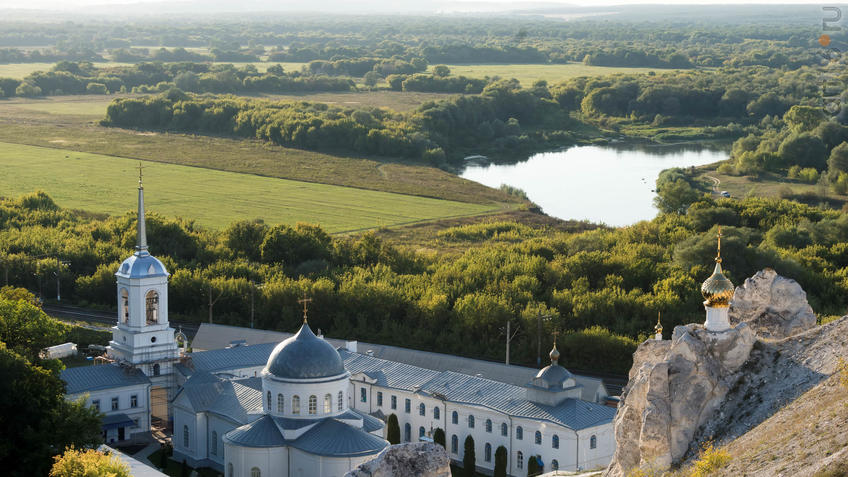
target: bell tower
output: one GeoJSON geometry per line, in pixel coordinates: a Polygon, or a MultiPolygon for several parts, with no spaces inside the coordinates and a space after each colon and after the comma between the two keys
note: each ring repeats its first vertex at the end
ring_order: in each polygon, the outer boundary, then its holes
{"type": "Polygon", "coordinates": [[[113,336],[107,351],[108,356],[120,364],[132,366],[139,369],[152,379],[157,377],[171,374],[173,364],[179,357],[175,334],[168,321],[168,272],[163,264],[148,252],[141,166],[139,166],[137,241],[134,254],[125,260],[116,273],[117,283],[118,315],[117,325],[112,328],[113,336]]]}

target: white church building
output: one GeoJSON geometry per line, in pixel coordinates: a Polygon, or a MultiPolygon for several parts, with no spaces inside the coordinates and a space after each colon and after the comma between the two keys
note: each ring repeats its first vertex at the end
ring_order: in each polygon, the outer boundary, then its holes
{"type": "Polygon", "coordinates": [[[138,242],[135,253],[121,264],[117,273],[118,321],[107,354],[110,364],[67,369],[62,373],[70,400],[84,395],[106,415],[103,425],[106,442],[118,442],[151,429],[151,421],[172,422],[174,458],[195,467],[208,467],[224,472],[227,477],[298,476],[339,476],[380,453],[387,445],[385,420],[393,413],[399,420],[402,441],[431,440],[437,428],[445,431],[447,452],[454,461],[462,462],[466,436],[474,438],[478,471],[492,473],[496,449],[506,447],[508,475],[525,476],[530,457],[536,457],[547,470],[588,470],[607,466],[615,449],[612,422],[616,409],[602,404],[608,396],[601,380],[574,375],[558,364],[559,353],[554,344],[550,365],[524,379],[521,368],[431,353],[417,364],[375,356],[371,348],[360,354],[356,341],[337,346],[313,332],[305,320],[295,335],[264,332],[273,342],[249,342],[187,354],[177,345],[187,340],[168,325],[168,270],[147,251],[143,188],[139,182],[138,242]]]}

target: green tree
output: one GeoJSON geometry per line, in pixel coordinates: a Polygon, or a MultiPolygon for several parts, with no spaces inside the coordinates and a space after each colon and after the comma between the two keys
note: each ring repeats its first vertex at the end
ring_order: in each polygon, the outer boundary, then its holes
{"type": "Polygon", "coordinates": [[[363,77],[363,81],[365,85],[372,88],[377,85],[380,78],[379,74],[374,71],[368,71],[363,77]]]}
{"type": "Polygon", "coordinates": [[[387,424],[387,428],[386,439],[390,444],[400,444],[401,438],[399,424],[397,416],[393,412],[388,418],[387,424]]]}
{"type": "Polygon", "coordinates": [[[107,86],[105,84],[92,82],[86,85],[86,93],[91,94],[105,95],[109,93],[107,86]]]}
{"type": "Polygon", "coordinates": [[[54,457],[55,461],[50,471],[50,477],[99,477],[103,476],[114,477],[131,477],[130,471],[128,466],[115,456],[106,454],[93,449],[78,450],[71,446],[62,454],[54,457]]]}
{"type": "Polygon", "coordinates": [[[833,148],[828,159],[828,177],[833,180],[838,177],[839,173],[848,172],[848,143],[842,141],[842,143],[833,148]]]}
{"type": "Polygon", "coordinates": [[[444,448],[446,448],[446,438],[444,430],[440,428],[437,428],[434,432],[433,438],[434,442],[435,443],[440,445],[444,448]]]}
{"type": "Polygon", "coordinates": [[[232,223],[224,232],[225,242],[228,248],[252,261],[257,261],[261,259],[261,249],[268,227],[260,221],[256,220],[250,221],[245,220],[232,223]]]}
{"type": "Polygon", "coordinates": [[[495,454],[494,477],[507,477],[507,449],[501,445],[496,450],[495,454]]]}
{"type": "Polygon", "coordinates": [[[821,108],[801,105],[793,105],[784,115],[784,119],[793,131],[800,132],[812,131],[816,127],[826,118],[821,108]]]}
{"type": "Polygon", "coordinates": [[[472,436],[468,435],[464,442],[463,464],[464,474],[468,477],[475,477],[476,473],[476,467],[475,444],[472,436]]]}
{"type": "Polygon", "coordinates": [[[437,77],[446,77],[450,75],[450,70],[448,66],[439,64],[441,65],[435,65],[433,68],[433,75],[437,77]]]}
{"type": "Polygon", "coordinates": [[[46,475],[51,465],[51,458],[58,450],[71,446],[79,448],[100,443],[100,417],[96,410],[90,409],[81,402],[69,403],[63,397],[64,385],[55,372],[32,364],[24,357],[0,344],[0,417],[0,432],[5,436],[0,442],[0,459],[5,475],[14,476],[46,475]]]}
{"type": "Polygon", "coordinates": [[[530,456],[527,467],[528,471],[527,476],[530,477],[537,476],[542,474],[543,468],[540,466],[536,456],[530,456]]]}
{"type": "Polygon", "coordinates": [[[32,84],[27,82],[23,82],[16,88],[15,93],[16,96],[27,97],[32,97],[41,96],[42,92],[41,88],[32,84]]]}
{"type": "Polygon", "coordinates": [[[826,147],[820,138],[809,133],[793,133],[786,137],[780,144],[778,151],[782,164],[786,167],[793,165],[798,165],[802,167],[812,167],[822,171],[827,166],[826,147]]]}
{"type": "Polygon", "coordinates": [[[698,199],[699,193],[690,185],[688,181],[679,169],[669,169],[662,172],[659,176],[656,182],[657,197],[655,199],[655,204],[662,212],[677,212],[685,208],[690,204],[698,199]]]}
{"type": "Polygon", "coordinates": [[[38,360],[40,351],[45,348],[60,343],[68,329],[66,325],[50,317],[39,307],[26,299],[10,300],[0,299],[0,341],[11,345],[12,349],[32,361],[38,360]]]}

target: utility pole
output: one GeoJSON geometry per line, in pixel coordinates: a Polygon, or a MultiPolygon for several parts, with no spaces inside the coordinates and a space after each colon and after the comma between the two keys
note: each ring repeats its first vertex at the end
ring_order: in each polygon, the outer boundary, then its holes
{"type": "Polygon", "coordinates": [[[264,288],[265,284],[261,283],[258,284],[252,280],[250,280],[251,300],[250,324],[250,328],[254,328],[254,313],[255,309],[254,302],[254,295],[255,289],[260,289],[264,288]]]}
{"type": "Polygon", "coordinates": [[[510,364],[510,343],[512,339],[516,336],[520,328],[520,324],[514,332],[511,332],[511,323],[508,319],[505,330],[501,327],[501,332],[505,332],[506,340],[506,355],[505,364],[508,365],[510,364]]]}
{"type": "Polygon", "coordinates": [[[54,273],[56,280],[57,301],[60,302],[61,300],[60,287],[61,271],[61,267],[70,265],[70,262],[66,261],[62,261],[58,255],[56,258],[56,270],[54,273]]]}
{"type": "Polygon", "coordinates": [[[541,367],[541,339],[542,319],[544,318],[546,321],[551,319],[553,315],[547,314],[544,315],[540,313],[537,316],[537,367],[541,367]]]}
{"type": "Polygon", "coordinates": [[[210,280],[208,289],[209,309],[209,323],[212,324],[213,322],[213,306],[223,294],[223,290],[220,291],[217,296],[213,300],[213,289],[211,280],[210,280]]]}

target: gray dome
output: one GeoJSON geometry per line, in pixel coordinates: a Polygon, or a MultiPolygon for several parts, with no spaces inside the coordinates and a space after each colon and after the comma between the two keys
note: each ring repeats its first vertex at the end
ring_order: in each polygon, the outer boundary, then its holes
{"type": "Polygon", "coordinates": [[[116,275],[127,278],[143,278],[165,276],[169,275],[164,265],[156,258],[145,251],[137,252],[125,260],[121,265],[116,275]]]}
{"type": "Polygon", "coordinates": [[[562,388],[563,383],[568,379],[572,378],[572,374],[565,368],[556,364],[552,364],[540,370],[535,377],[535,380],[542,380],[548,388],[562,388]]]}
{"type": "Polygon", "coordinates": [[[275,347],[268,360],[265,370],[275,377],[293,379],[301,379],[322,378],[336,376],[345,373],[343,362],[337,350],[328,342],[314,335],[308,325],[304,323],[298,333],[282,342],[275,347]]]}

